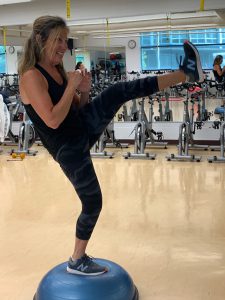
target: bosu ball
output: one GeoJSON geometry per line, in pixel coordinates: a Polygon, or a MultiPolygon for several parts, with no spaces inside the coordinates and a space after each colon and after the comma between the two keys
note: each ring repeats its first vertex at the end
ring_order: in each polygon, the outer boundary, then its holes
{"type": "Polygon", "coordinates": [[[224,107],[216,107],[214,111],[215,114],[224,114],[224,107]]]}
{"type": "Polygon", "coordinates": [[[138,300],[139,298],[138,291],[128,273],[120,266],[114,262],[102,259],[93,259],[98,263],[108,267],[108,272],[95,276],[89,276],[69,274],[66,270],[67,262],[58,265],[52,269],[44,276],[39,285],[33,300],[138,300]]]}

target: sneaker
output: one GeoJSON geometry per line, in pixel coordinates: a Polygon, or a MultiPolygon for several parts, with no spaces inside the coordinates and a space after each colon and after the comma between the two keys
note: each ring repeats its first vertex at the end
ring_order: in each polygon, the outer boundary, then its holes
{"type": "Polygon", "coordinates": [[[190,82],[203,82],[204,80],[204,76],[201,64],[199,53],[197,49],[191,42],[186,40],[183,45],[184,49],[185,57],[184,57],[182,65],[180,63],[180,69],[183,70],[187,77],[187,81],[190,82]]]}
{"type": "Polygon", "coordinates": [[[108,271],[106,267],[98,265],[98,264],[93,261],[93,258],[85,254],[81,257],[81,258],[75,261],[73,261],[71,257],[69,259],[67,269],[68,272],[73,274],[82,275],[94,276],[102,274],[108,271]]]}

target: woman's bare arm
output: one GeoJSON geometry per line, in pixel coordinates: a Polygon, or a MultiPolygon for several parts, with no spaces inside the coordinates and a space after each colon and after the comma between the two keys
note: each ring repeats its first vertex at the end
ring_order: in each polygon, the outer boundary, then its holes
{"type": "Polygon", "coordinates": [[[59,102],[54,106],[52,102],[48,90],[48,85],[46,80],[43,76],[37,69],[32,69],[23,74],[20,80],[20,92],[22,100],[25,104],[31,104],[36,112],[45,123],[48,126],[55,129],[62,123],[68,113],[77,87],[82,80],[82,75],[78,72],[74,71],[68,73],[68,83],[64,93],[62,97],[59,102]]]}

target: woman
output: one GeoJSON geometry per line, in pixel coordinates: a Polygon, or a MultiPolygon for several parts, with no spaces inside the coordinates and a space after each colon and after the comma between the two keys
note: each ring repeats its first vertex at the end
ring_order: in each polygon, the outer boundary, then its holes
{"type": "Polygon", "coordinates": [[[67,48],[68,29],[64,20],[60,17],[44,16],[34,20],[32,33],[27,42],[19,69],[20,79],[20,94],[26,110],[44,145],[52,156],[60,165],[62,169],[73,185],[82,203],[82,210],[76,224],[75,246],[68,263],[67,271],[74,274],[89,275],[98,275],[108,271],[105,267],[97,264],[93,259],[86,255],[86,248],[102,208],[102,194],[93,166],[90,154],[90,149],[98,139],[121,105],[130,99],[147,96],[165,88],[186,80],[193,81],[203,81],[203,74],[197,49],[187,40],[184,45],[185,57],[179,71],[157,77],[139,79],[135,81],[116,83],[105,90],[90,103],[87,103],[91,85],[90,73],[75,71],[66,73],[63,67],[62,61],[67,48]],[[78,89],[80,96],[76,93],[78,89]]]}
{"type": "Polygon", "coordinates": [[[221,65],[223,62],[223,56],[221,55],[217,55],[214,60],[213,67],[213,71],[215,79],[218,83],[220,83],[225,80],[225,65],[222,69],[221,65]]]}
{"type": "Polygon", "coordinates": [[[78,62],[77,63],[75,67],[75,70],[84,70],[85,68],[84,64],[80,61],[78,62]]]}

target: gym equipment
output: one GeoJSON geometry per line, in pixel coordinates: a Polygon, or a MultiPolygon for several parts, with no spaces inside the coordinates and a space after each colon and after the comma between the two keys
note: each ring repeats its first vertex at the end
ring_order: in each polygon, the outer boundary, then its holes
{"type": "MultiPolygon", "coordinates": [[[[188,106],[186,106],[185,111],[185,115],[188,117],[184,120],[190,124],[190,136],[188,148],[191,150],[195,149],[202,150],[208,150],[209,146],[207,145],[199,145],[194,143],[194,135],[197,128],[197,130],[201,130],[203,126],[205,121],[209,120],[211,115],[205,108],[205,104],[203,105],[201,104],[202,100],[199,93],[195,93],[191,94],[191,101],[190,99],[191,106],[190,113],[190,117],[187,115],[189,114],[188,110],[188,106]],[[196,121],[194,121],[194,106],[197,101],[197,108],[198,106],[197,112],[196,121]]],[[[201,96],[204,98],[204,104],[205,102],[205,97],[201,96]]],[[[187,99],[187,103],[188,105],[188,101],[187,99]]]]}
{"type": "Polygon", "coordinates": [[[199,83],[203,89],[204,89],[206,98],[211,98],[216,96],[212,93],[212,89],[210,87],[210,82],[213,82],[211,81],[213,80],[209,79],[210,75],[210,71],[205,71],[203,70],[204,75],[205,73],[205,78],[203,82],[201,83],[199,83]]]}
{"type": "Polygon", "coordinates": [[[31,121],[30,120],[25,110],[24,109],[23,118],[23,122],[22,122],[19,130],[18,143],[18,150],[12,149],[10,153],[15,153],[17,154],[24,153],[31,156],[37,156],[35,155],[39,152],[35,150],[30,150],[35,141],[36,137],[35,131],[31,121]]]}
{"type": "Polygon", "coordinates": [[[165,90],[165,102],[166,100],[165,104],[164,119],[164,121],[173,121],[173,114],[171,108],[170,110],[169,101],[169,96],[170,94],[168,90],[169,89],[165,90]]]}
{"type": "Polygon", "coordinates": [[[114,148],[128,148],[129,146],[129,144],[127,143],[120,143],[120,141],[115,138],[114,123],[114,119],[111,120],[111,121],[104,132],[106,136],[105,139],[105,147],[114,148]]]}
{"type": "Polygon", "coordinates": [[[104,150],[106,146],[107,135],[106,130],[108,129],[105,129],[103,133],[101,135],[97,142],[96,142],[92,148],[90,154],[91,152],[91,157],[98,158],[113,158],[114,154],[115,153],[109,152],[108,152],[104,150]]]}
{"type": "Polygon", "coordinates": [[[102,264],[108,267],[109,271],[101,275],[95,276],[84,276],[67,273],[66,269],[67,263],[63,263],[55,267],[44,276],[39,285],[33,300],[138,300],[139,298],[138,291],[128,273],[120,266],[112,261],[101,259],[95,259],[96,263],[102,264]]]}
{"type": "Polygon", "coordinates": [[[158,102],[159,108],[158,107],[159,116],[155,116],[154,119],[156,121],[163,121],[164,117],[163,115],[162,104],[162,100],[161,102],[162,94],[160,93],[158,93],[154,96],[156,96],[156,101],[158,102]]]}
{"type": "Polygon", "coordinates": [[[7,75],[9,74],[5,74],[1,78],[1,83],[0,92],[3,96],[4,102],[8,109],[10,117],[10,122],[9,129],[7,135],[5,140],[4,138],[4,145],[13,145],[18,146],[18,150],[12,149],[10,153],[18,153],[16,154],[25,153],[28,155],[36,155],[38,151],[31,151],[30,149],[35,142],[36,136],[34,128],[22,104],[19,93],[18,84],[18,74],[7,75]],[[22,121],[19,130],[19,134],[15,135],[12,131],[12,123],[15,121],[22,121]],[[12,83],[11,85],[10,80],[12,83]],[[12,78],[12,80],[9,79],[12,78]]]}
{"type": "Polygon", "coordinates": [[[210,88],[211,88],[215,87],[216,89],[216,98],[219,98],[224,99],[225,95],[225,81],[219,82],[215,80],[207,80],[207,81],[209,84],[210,88]]]}
{"type": "Polygon", "coordinates": [[[91,150],[91,156],[97,158],[112,158],[114,157],[114,153],[112,152],[108,152],[104,150],[106,147],[115,148],[128,148],[129,145],[126,143],[121,143],[115,138],[114,129],[114,119],[111,120],[111,121],[103,132],[99,139],[98,140],[94,145],[91,150]]]}
{"type": "Polygon", "coordinates": [[[127,107],[126,103],[123,104],[122,109],[123,107],[122,113],[122,117],[125,122],[128,121],[137,121],[138,119],[138,114],[137,103],[137,99],[133,99],[132,101],[131,99],[132,103],[130,108],[130,112],[128,114],[127,107]]]}
{"type": "Polygon", "coordinates": [[[224,151],[225,147],[224,142],[225,142],[224,135],[225,126],[225,122],[219,122],[218,126],[220,126],[220,154],[219,158],[218,156],[209,157],[208,160],[209,163],[216,162],[223,162],[224,164],[225,160],[224,151]]]}
{"type": "Polygon", "coordinates": [[[179,128],[179,138],[178,143],[179,141],[178,148],[178,155],[172,154],[170,156],[166,156],[166,157],[168,161],[175,160],[191,161],[195,161],[200,162],[201,158],[200,156],[190,155],[189,154],[188,148],[190,135],[190,124],[188,123],[182,123],[179,128]]]}
{"type": "Polygon", "coordinates": [[[25,153],[19,153],[21,154],[13,153],[11,154],[12,158],[21,158],[23,160],[25,157],[26,156],[25,153]]]}
{"type": "Polygon", "coordinates": [[[197,113],[196,121],[199,122],[204,122],[210,120],[210,118],[213,114],[212,112],[208,112],[207,108],[206,110],[206,105],[205,101],[207,90],[207,85],[204,81],[203,83],[195,84],[196,86],[197,84],[196,90],[199,86],[199,88],[193,96],[194,96],[197,103],[198,108],[197,113]]]}
{"type": "Polygon", "coordinates": [[[107,147],[114,148],[128,148],[130,144],[126,143],[121,143],[115,138],[114,129],[114,119],[111,120],[111,121],[103,132],[99,139],[98,140],[94,145],[91,150],[91,155],[92,157],[105,158],[113,158],[114,154],[113,152],[108,152],[103,150],[107,147]]]}
{"type": "Polygon", "coordinates": [[[150,147],[158,148],[162,148],[166,149],[168,143],[166,142],[162,142],[163,137],[163,133],[160,131],[161,132],[156,132],[152,127],[153,123],[154,109],[153,111],[154,101],[153,95],[151,96],[149,96],[149,105],[150,103],[149,112],[149,120],[148,122],[147,117],[143,108],[141,108],[142,114],[143,112],[143,117],[148,130],[147,129],[147,134],[149,139],[147,142],[147,146],[150,147]],[[154,138],[157,137],[157,140],[154,138]]]}
{"type": "MultiPolygon", "coordinates": [[[[0,143],[4,142],[5,138],[8,134],[10,125],[10,115],[6,105],[3,100],[3,97],[0,93],[0,143]]],[[[2,149],[0,149],[0,153],[2,153],[2,149]]]]}
{"type": "Polygon", "coordinates": [[[29,155],[36,155],[37,151],[33,151],[29,150],[35,142],[36,136],[34,128],[22,104],[18,91],[17,92],[13,90],[14,96],[9,96],[12,91],[10,86],[4,92],[5,97],[4,102],[8,109],[10,117],[10,123],[8,132],[6,137],[9,138],[4,140],[4,145],[19,145],[17,150],[12,149],[11,153],[21,153],[23,152],[29,155]],[[12,125],[13,121],[22,121],[19,130],[19,134],[15,135],[12,131],[12,125]]]}
{"type": "Polygon", "coordinates": [[[144,104],[145,98],[141,98],[143,99],[139,102],[140,107],[138,115],[138,120],[134,128],[135,134],[134,149],[134,153],[128,152],[124,155],[122,156],[126,159],[130,158],[137,159],[150,159],[154,160],[156,156],[155,154],[151,154],[147,152],[145,154],[145,150],[146,144],[148,139],[152,133],[151,128],[150,130],[149,125],[144,109],[144,104]]]}
{"type": "MultiPolygon", "coordinates": [[[[219,129],[221,125],[222,127],[223,125],[222,121],[223,123],[225,120],[225,110],[224,106],[219,106],[221,107],[216,107],[214,111],[214,114],[219,114],[219,120],[214,121],[213,126],[211,126],[215,129],[219,129]],[[222,126],[221,124],[222,122],[222,126]]],[[[221,139],[223,135],[223,132],[220,131],[220,146],[209,146],[210,150],[215,151],[213,150],[218,151],[220,150],[221,152],[222,150],[221,155],[222,158],[223,154],[222,156],[223,151],[222,148],[221,139]]],[[[217,156],[214,156],[214,160],[216,157],[217,156]]],[[[212,159],[211,157],[210,160],[212,159]]],[[[210,162],[212,162],[211,160],[210,162]]],[[[222,128],[221,129],[222,131],[222,128]]]]}
{"type": "Polygon", "coordinates": [[[26,155],[25,153],[19,153],[21,154],[13,153],[11,155],[12,159],[7,159],[7,162],[12,161],[21,161],[25,159],[26,155]]]}
{"type": "Polygon", "coordinates": [[[8,135],[10,124],[10,115],[6,105],[3,100],[3,97],[0,93],[0,142],[4,142],[5,137],[8,135]]]}
{"type": "Polygon", "coordinates": [[[4,102],[8,109],[10,117],[9,129],[5,140],[4,141],[4,145],[17,145],[18,143],[18,136],[13,134],[12,129],[12,124],[14,120],[18,120],[19,118],[19,114],[21,106],[21,102],[19,100],[18,95],[14,96],[4,96],[4,102]]]}
{"type": "Polygon", "coordinates": [[[169,101],[169,96],[170,94],[168,89],[166,89],[163,93],[158,93],[156,95],[156,99],[159,105],[159,110],[158,108],[159,116],[155,116],[155,121],[173,121],[173,116],[171,108],[170,110],[169,101]],[[164,110],[163,112],[162,100],[163,94],[164,92],[165,99],[165,103],[164,110]]]}
{"type": "Polygon", "coordinates": [[[21,153],[28,153],[26,154],[31,155],[35,156],[36,155],[38,151],[30,150],[29,149],[31,148],[35,141],[36,137],[35,131],[31,121],[30,120],[25,110],[24,109],[23,122],[20,128],[19,135],[19,141],[18,139],[19,145],[18,152],[21,153]]]}
{"type": "Polygon", "coordinates": [[[189,102],[188,89],[190,88],[190,84],[185,83],[187,84],[184,84],[185,88],[187,88],[187,96],[186,100],[183,101],[184,105],[184,109],[183,120],[179,128],[178,149],[178,155],[173,154],[169,155],[166,156],[167,160],[169,161],[173,160],[188,161],[193,161],[200,162],[201,158],[201,156],[190,155],[189,153],[189,149],[197,149],[195,148],[207,150],[209,146],[201,145],[195,145],[194,142],[193,135],[195,134],[195,130],[197,129],[201,129],[204,122],[200,121],[194,122],[194,110],[195,96],[193,95],[190,100],[191,104],[190,114],[188,106],[189,102]]]}

